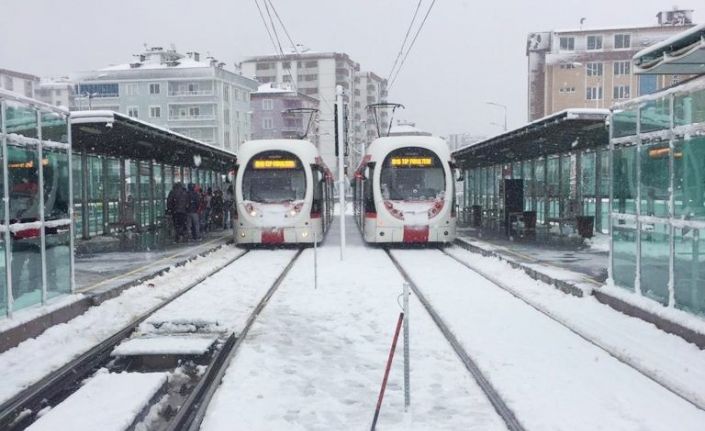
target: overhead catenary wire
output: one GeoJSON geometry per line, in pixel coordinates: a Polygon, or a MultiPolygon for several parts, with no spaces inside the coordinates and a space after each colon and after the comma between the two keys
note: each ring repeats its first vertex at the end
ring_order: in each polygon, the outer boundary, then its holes
{"type": "Polygon", "coordinates": [[[436,2],[436,0],[433,0],[428,9],[423,19],[412,40],[410,45],[405,54],[393,78],[388,86],[388,90],[390,89],[396,80],[402,68],[418,37],[425,24],[432,9],[436,2]]]}
{"type": "Polygon", "coordinates": [[[299,52],[297,47],[290,35],[286,27],[278,13],[278,12],[275,7],[271,0],[268,0],[271,7],[287,38],[291,45],[294,52],[298,54],[299,52]]]}
{"type": "MultiPolygon", "coordinates": [[[[272,28],[271,31],[258,0],[254,0],[260,15],[263,24],[268,34],[276,55],[278,55],[282,60],[284,57],[284,53],[275,28],[273,20],[271,14],[267,5],[267,0],[262,0],[269,16],[272,28]],[[276,42],[274,36],[272,35],[272,31],[276,37],[276,42]]],[[[296,90],[297,86],[295,81],[291,73],[290,69],[286,69],[287,72],[290,78],[290,82],[294,90],[296,90]]]]}
{"type": "Polygon", "coordinates": [[[264,26],[275,51],[276,53],[277,51],[277,46],[270,30],[261,8],[259,4],[258,0],[253,0],[256,5],[258,10],[264,26]]]}
{"type": "Polygon", "coordinates": [[[272,30],[275,37],[278,48],[278,51],[279,55],[283,56],[284,54],[283,50],[278,33],[277,34],[276,26],[270,11],[269,4],[268,0],[263,0],[264,6],[267,13],[272,30]]]}
{"type": "Polygon", "coordinates": [[[423,0],[419,0],[416,7],[411,21],[408,27],[402,43],[396,58],[390,71],[386,80],[389,81],[393,74],[400,59],[403,54],[404,49],[410,33],[419,11],[423,0]]]}

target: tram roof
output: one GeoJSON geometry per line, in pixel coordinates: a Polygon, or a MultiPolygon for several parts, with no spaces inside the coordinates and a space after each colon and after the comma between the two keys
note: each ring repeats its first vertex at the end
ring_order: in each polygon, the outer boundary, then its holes
{"type": "Polygon", "coordinates": [[[606,126],[606,120],[610,111],[606,109],[568,109],[536,120],[526,125],[482,141],[477,142],[461,148],[453,152],[453,156],[460,167],[470,168],[510,162],[568,152],[572,150],[592,148],[608,144],[608,132],[606,126]]]}
{"type": "Polygon", "coordinates": [[[86,150],[88,154],[94,154],[140,160],[151,160],[176,166],[197,167],[225,171],[234,168],[236,161],[236,154],[155,125],[112,111],[98,110],[100,111],[71,111],[72,141],[74,151],[86,150]],[[200,157],[200,164],[196,166],[195,160],[200,157]]]}

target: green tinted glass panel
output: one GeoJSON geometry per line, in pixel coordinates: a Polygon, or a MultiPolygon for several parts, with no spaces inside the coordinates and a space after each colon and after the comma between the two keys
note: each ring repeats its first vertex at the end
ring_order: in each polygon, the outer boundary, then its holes
{"type": "Polygon", "coordinates": [[[640,116],[640,132],[644,133],[671,128],[670,127],[670,115],[669,100],[667,97],[659,99],[647,101],[641,109],[640,116]]]}
{"type": "Polygon", "coordinates": [[[641,169],[640,188],[641,186],[641,214],[650,216],[667,217],[669,212],[668,207],[670,196],[669,190],[670,184],[670,166],[669,158],[670,152],[668,142],[664,143],[655,143],[642,146],[640,159],[641,169]]]}
{"type": "Polygon", "coordinates": [[[38,131],[37,110],[31,107],[7,100],[6,103],[6,131],[10,134],[16,134],[32,138],[38,138],[38,131]]]}
{"type": "Polygon", "coordinates": [[[700,314],[705,316],[705,231],[689,228],[676,228],[674,232],[675,240],[674,270],[675,304],[677,308],[700,314]]]}
{"type": "Polygon", "coordinates": [[[71,258],[70,237],[70,225],[64,225],[46,229],[46,260],[47,282],[47,289],[48,297],[52,297],[64,293],[69,293],[71,289],[70,258],[71,258]]]}
{"type": "Polygon", "coordinates": [[[611,119],[612,123],[611,124],[613,131],[613,137],[617,138],[622,137],[636,135],[637,126],[636,125],[637,111],[633,108],[628,110],[615,110],[611,119]]]}
{"type": "Polygon", "coordinates": [[[677,140],[674,145],[674,196],[675,214],[677,218],[689,220],[705,220],[705,137],[696,137],[688,140],[677,140]]]}
{"type": "Polygon", "coordinates": [[[674,122],[676,126],[688,125],[689,124],[705,122],[705,88],[689,94],[675,96],[674,103],[674,122]]]}
{"type": "Polygon", "coordinates": [[[641,228],[641,243],[640,284],[642,294],[653,299],[667,306],[668,300],[669,259],[670,253],[670,241],[669,228],[667,224],[657,223],[642,223],[641,228]]]}
{"type": "Polygon", "coordinates": [[[66,151],[53,149],[44,149],[43,158],[44,194],[45,216],[46,220],[64,219],[68,218],[69,194],[69,178],[68,154],[66,151]]]}
{"type": "Polygon", "coordinates": [[[634,287],[636,272],[636,260],[637,256],[636,237],[637,233],[633,222],[622,220],[613,220],[612,234],[613,246],[612,250],[613,280],[616,285],[633,291],[634,287]]]}
{"type": "Polygon", "coordinates": [[[7,295],[6,270],[5,242],[0,238],[0,317],[7,315],[8,310],[7,303],[8,296],[7,295]]]}
{"type": "Polygon", "coordinates": [[[636,170],[636,157],[637,151],[634,145],[629,147],[618,147],[613,152],[613,194],[612,211],[619,213],[636,214],[636,209],[635,200],[637,195],[636,170]]]}
{"type": "Polygon", "coordinates": [[[41,118],[42,140],[63,143],[68,143],[68,125],[67,118],[63,115],[58,113],[42,111],[41,114],[41,118]]]}

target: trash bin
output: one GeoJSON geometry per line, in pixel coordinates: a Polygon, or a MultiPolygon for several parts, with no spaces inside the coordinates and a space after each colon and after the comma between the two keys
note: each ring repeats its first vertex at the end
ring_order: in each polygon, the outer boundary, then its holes
{"type": "Polygon", "coordinates": [[[479,205],[474,205],[470,208],[472,208],[472,226],[475,227],[480,227],[481,225],[482,218],[481,211],[481,206],[479,205]]]}
{"type": "Polygon", "coordinates": [[[576,216],[576,224],[577,230],[579,234],[582,238],[592,238],[594,233],[594,216],[576,216]]]}

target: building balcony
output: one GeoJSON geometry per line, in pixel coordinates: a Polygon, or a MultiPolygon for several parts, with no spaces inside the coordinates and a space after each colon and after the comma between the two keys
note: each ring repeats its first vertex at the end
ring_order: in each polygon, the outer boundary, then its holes
{"type": "Polygon", "coordinates": [[[215,94],[211,88],[210,90],[169,90],[168,96],[212,96],[215,94]]]}
{"type": "Polygon", "coordinates": [[[216,119],[215,115],[211,114],[204,114],[202,115],[170,115],[168,118],[169,121],[195,121],[193,120],[202,121],[214,120],[216,119]]]}

